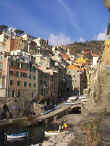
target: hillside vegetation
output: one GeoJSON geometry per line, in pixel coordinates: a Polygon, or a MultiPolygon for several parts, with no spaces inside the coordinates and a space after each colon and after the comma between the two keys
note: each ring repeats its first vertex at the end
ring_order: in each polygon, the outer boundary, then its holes
{"type": "Polygon", "coordinates": [[[79,42],[75,42],[75,43],[64,46],[65,49],[68,48],[70,49],[70,53],[75,55],[79,54],[83,51],[86,50],[84,51],[92,50],[92,54],[93,53],[100,55],[101,55],[104,49],[104,41],[99,41],[93,40],[93,41],[79,42]]]}

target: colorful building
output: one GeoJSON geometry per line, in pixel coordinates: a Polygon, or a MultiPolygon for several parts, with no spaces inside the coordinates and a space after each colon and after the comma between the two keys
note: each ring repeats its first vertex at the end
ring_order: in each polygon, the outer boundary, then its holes
{"type": "Polygon", "coordinates": [[[35,64],[32,63],[32,60],[30,56],[24,55],[26,56],[12,55],[3,54],[0,56],[1,58],[1,75],[2,79],[1,84],[1,88],[0,90],[2,94],[1,95],[5,97],[24,97],[30,100],[32,100],[33,97],[37,95],[37,72],[35,64]]]}
{"type": "Polygon", "coordinates": [[[77,66],[73,65],[69,65],[68,67],[67,65],[67,76],[68,74],[67,79],[67,83],[66,87],[68,95],[69,96],[78,95],[82,95],[83,93],[83,89],[86,88],[87,85],[86,72],[84,68],[80,68],[77,66]]]}
{"type": "Polygon", "coordinates": [[[44,70],[40,69],[38,71],[38,95],[37,93],[38,97],[38,101],[41,102],[48,104],[52,104],[52,103],[56,102],[56,98],[58,97],[58,73],[54,71],[50,70],[46,69],[48,70],[44,70]]]}

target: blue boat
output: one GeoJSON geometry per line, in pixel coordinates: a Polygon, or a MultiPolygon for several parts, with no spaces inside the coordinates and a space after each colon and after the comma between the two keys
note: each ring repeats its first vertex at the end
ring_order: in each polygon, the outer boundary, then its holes
{"type": "Polygon", "coordinates": [[[19,140],[23,138],[28,137],[29,133],[30,132],[21,132],[23,133],[19,133],[7,134],[7,141],[19,140]]]}

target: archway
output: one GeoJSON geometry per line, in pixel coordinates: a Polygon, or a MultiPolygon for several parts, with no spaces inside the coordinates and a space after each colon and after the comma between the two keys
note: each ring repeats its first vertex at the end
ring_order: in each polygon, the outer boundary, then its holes
{"type": "Polygon", "coordinates": [[[72,108],[70,112],[68,113],[71,114],[81,114],[81,106],[77,106],[77,107],[72,108]]]}

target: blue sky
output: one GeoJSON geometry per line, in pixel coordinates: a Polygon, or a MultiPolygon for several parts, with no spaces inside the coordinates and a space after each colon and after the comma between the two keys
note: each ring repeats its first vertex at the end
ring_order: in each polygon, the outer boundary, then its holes
{"type": "Polygon", "coordinates": [[[104,0],[0,0],[0,24],[6,24],[6,25],[15,27],[23,30],[27,33],[31,34],[37,37],[41,37],[45,39],[49,39],[51,42],[55,43],[59,41],[60,40],[66,43],[69,43],[73,41],[81,41],[88,40],[103,39],[105,35],[104,34],[105,31],[109,20],[109,15],[107,10],[104,6],[104,0]]]}

